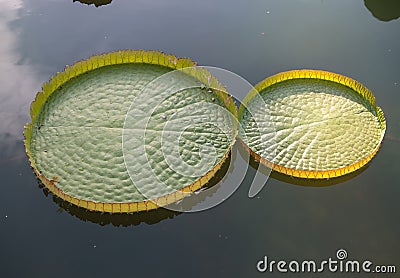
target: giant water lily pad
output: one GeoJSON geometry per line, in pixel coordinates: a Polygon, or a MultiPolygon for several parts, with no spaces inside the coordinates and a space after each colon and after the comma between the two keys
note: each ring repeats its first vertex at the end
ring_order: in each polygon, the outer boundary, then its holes
{"type": "Polygon", "coordinates": [[[241,124],[241,137],[246,147],[257,160],[277,171],[289,175],[304,178],[328,178],[340,176],[357,170],[370,161],[377,152],[383,139],[386,127],[383,111],[375,103],[375,98],[369,90],[357,81],[341,75],[323,71],[313,70],[296,70],[278,74],[268,78],[256,85],[254,90],[248,94],[239,110],[239,117],[241,124]]]}
{"type": "Polygon", "coordinates": [[[25,131],[25,146],[32,166],[39,179],[57,196],[78,206],[92,210],[108,212],[131,212],[153,209],[176,201],[204,186],[219,168],[228,156],[236,135],[236,127],[231,115],[236,116],[236,107],[221,85],[207,72],[194,67],[195,63],[188,59],[181,59],[155,51],[122,51],[95,56],[68,67],[45,84],[31,106],[32,122],[27,125],[25,131]],[[204,145],[208,146],[207,150],[212,150],[213,160],[204,166],[202,150],[204,145]],[[186,164],[203,169],[195,175],[180,171],[186,164]],[[174,125],[176,119],[186,122],[185,126],[174,125]],[[166,186],[159,189],[156,179],[166,186]],[[167,157],[169,153],[177,153],[178,157],[167,157]],[[224,127],[223,132],[215,126],[224,127]],[[197,119],[192,126],[192,117],[197,119]]]}

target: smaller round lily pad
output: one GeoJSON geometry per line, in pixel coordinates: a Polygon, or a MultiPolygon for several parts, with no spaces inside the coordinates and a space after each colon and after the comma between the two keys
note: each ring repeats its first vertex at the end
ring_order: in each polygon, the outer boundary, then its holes
{"type": "Polygon", "coordinates": [[[249,93],[244,100],[239,110],[239,119],[241,126],[240,136],[245,146],[255,159],[274,170],[287,175],[303,178],[316,179],[338,177],[357,170],[369,162],[378,151],[384,136],[386,128],[386,124],[383,112],[375,103],[375,98],[371,91],[357,81],[339,74],[317,70],[293,70],[275,75],[264,80],[255,86],[255,90],[249,93]]]}

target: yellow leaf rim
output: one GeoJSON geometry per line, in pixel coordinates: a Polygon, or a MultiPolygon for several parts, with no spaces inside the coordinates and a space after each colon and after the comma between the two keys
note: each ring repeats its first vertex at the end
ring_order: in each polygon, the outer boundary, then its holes
{"type": "Polygon", "coordinates": [[[62,85],[66,82],[77,76],[98,68],[113,65],[138,63],[164,66],[174,70],[181,70],[208,85],[224,103],[229,112],[236,116],[238,111],[232,97],[228,94],[226,90],[210,72],[203,68],[198,68],[196,63],[188,58],[177,58],[176,56],[158,51],[138,50],[121,50],[92,56],[87,59],[75,63],[71,66],[66,66],[64,71],[56,73],[50,80],[42,85],[42,91],[38,92],[35,99],[31,104],[30,109],[31,122],[25,125],[24,132],[24,144],[31,167],[38,178],[54,195],[76,206],[92,211],[112,213],[131,213],[156,209],[176,202],[205,186],[218,171],[229,156],[231,152],[235,139],[231,144],[220,161],[209,171],[203,176],[199,178],[193,183],[167,195],[149,200],[137,202],[116,203],[96,202],[77,198],[65,193],[57,185],[57,177],[49,178],[40,173],[36,166],[32,156],[30,143],[32,138],[33,128],[42,107],[48,98],[62,85]]]}
{"type": "Polygon", "coordinates": [[[338,177],[354,172],[369,163],[379,150],[385,134],[386,128],[386,121],[382,109],[376,105],[376,100],[374,94],[367,88],[359,82],[353,79],[343,75],[322,70],[304,69],[299,70],[292,70],[276,74],[261,81],[247,94],[239,108],[239,119],[244,111],[246,105],[253,97],[264,89],[274,84],[284,81],[294,79],[317,79],[335,82],[346,86],[352,89],[364,98],[375,108],[377,118],[381,128],[381,137],[380,142],[371,154],[359,161],[350,165],[336,169],[320,171],[305,170],[301,170],[285,167],[265,159],[255,152],[242,140],[240,140],[241,144],[250,154],[254,159],[273,170],[286,175],[306,179],[326,179],[338,177]]]}

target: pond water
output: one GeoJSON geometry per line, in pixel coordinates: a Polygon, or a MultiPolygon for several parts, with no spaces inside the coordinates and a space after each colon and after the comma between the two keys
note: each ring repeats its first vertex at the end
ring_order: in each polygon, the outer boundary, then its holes
{"type": "MultiPolygon", "coordinates": [[[[283,276],[275,270],[271,273],[259,273],[255,264],[265,256],[272,260],[317,260],[336,259],[337,249],[346,249],[349,258],[362,261],[368,259],[376,265],[397,265],[397,276],[400,271],[399,172],[400,144],[400,66],[400,6],[398,1],[359,0],[239,1],[126,0],[98,1],[97,6],[85,4],[94,1],[0,0],[0,167],[1,180],[0,209],[0,277],[129,277],[145,275],[157,277],[234,277],[283,276]],[[156,49],[182,57],[190,57],[201,65],[220,67],[238,74],[254,84],[275,73],[292,69],[309,68],[326,70],[343,74],[358,80],[373,91],[386,116],[388,127],[382,148],[370,164],[356,173],[341,179],[329,181],[321,186],[275,174],[270,177],[261,192],[254,198],[248,198],[248,192],[255,170],[251,168],[237,191],[226,201],[214,208],[198,213],[176,213],[163,210],[147,213],[113,216],[87,212],[66,204],[55,198],[39,185],[29,165],[23,146],[23,125],[29,121],[29,106],[43,82],[66,65],[93,55],[121,49],[156,49]]],[[[230,171],[221,183],[234,183],[237,178],[235,171],[230,171]]],[[[235,168],[246,164],[237,152],[233,157],[235,168]]],[[[346,274],[324,271],[318,277],[346,276],[346,274]]],[[[298,273],[298,277],[310,277],[308,273],[298,273]]]]}

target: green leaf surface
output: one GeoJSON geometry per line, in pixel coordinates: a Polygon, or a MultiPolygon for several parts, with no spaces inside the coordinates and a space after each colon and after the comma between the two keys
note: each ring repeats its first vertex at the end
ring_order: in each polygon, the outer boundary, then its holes
{"type": "Polygon", "coordinates": [[[304,70],[284,73],[268,79],[257,86],[259,93],[249,97],[245,101],[245,105],[241,107],[240,120],[242,129],[241,136],[252,153],[263,162],[275,170],[291,175],[310,178],[321,178],[338,176],[353,171],[367,163],[377,151],[382,141],[386,126],[380,108],[375,106],[373,95],[365,87],[353,86],[356,81],[345,78],[340,82],[332,80],[337,75],[319,71],[308,71],[304,70]],[[358,92],[352,87],[359,88],[358,92]]]}
{"type": "Polygon", "coordinates": [[[174,71],[178,60],[173,60],[169,66],[143,62],[133,63],[116,63],[85,71],[61,83],[49,94],[44,87],[44,92],[39,94],[36,102],[41,101],[40,105],[33,103],[33,123],[27,126],[25,134],[27,150],[31,163],[39,177],[56,195],[80,206],[95,210],[127,212],[155,208],[160,204],[148,206],[148,202],[163,197],[167,198],[164,203],[170,203],[183,197],[185,195],[171,195],[180,190],[193,191],[201,187],[209,180],[228,154],[236,136],[235,124],[230,116],[225,115],[233,112],[230,98],[223,92],[211,90],[195,75],[180,71],[175,77],[162,86],[151,86],[153,80],[174,71]],[[183,165],[190,165],[204,168],[200,175],[186,175],[176,170],[183,165]],[[180,131],[168,117],[187,121],[187,128],[180,131]],[[165,153],[177,146],[179,155],[175,160],[167,160],[165,153]],[[155,101],[166,89],[170,89],[177,84],[183,86],[181,90],[172,91],[162,99],[155,101]],[[169,186],[166,190],[159,189],[150,176],[155,176],[169,186]],[[202,158],[209,150],[213,156],[212,162],[205,165],[202,158]],[[166,128],[171,129],[176,128],[179,136],[169,137],[166,128]],[[129,147],[128,156],[124,158],[123,135],[129,147]],[[127,113],[132,106],[139,113],[127,113]],[[223,133],[216,125],[228,127],[223,133]],[[137,187],[135,178],[140,179],[141,188],[137,187]],[[145,150],[144,154],[135,152],[139,150],[145,150]],[[130,163],[131,174],[126,167],[130,163]],[[210,147],[204,151],[204,144],[210,147]],[[191,118],[202,119],[196,122],[191,118]],[[149,191],[157,191],[152,193],[149,198],[149,191]],[[125,121],[128,114],[130,121],[125,121]],[[129,127],[129,122],[135,125],[129,127]],[[138,135],[145,134],[144,138],[138,135]]]}

